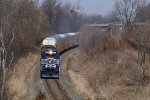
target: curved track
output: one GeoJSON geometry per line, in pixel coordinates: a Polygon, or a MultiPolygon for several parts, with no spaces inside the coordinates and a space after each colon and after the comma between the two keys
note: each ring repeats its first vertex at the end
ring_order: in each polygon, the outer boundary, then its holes
{"type": "MultiPolygon", "coordinates": [[[[50,100],[82,100],[82,99],[78,93],[74,90],[72,88],[69,84],[68,80],[63,72],[61,72],[60,75],[60,79],[45,79],[43,80],[44,84],[45,87],[50,100]]],[[[62,53],[61,56],[62,60],[61,58],[61,65],[63,65],[65,61],[67,56],[73,52],[74,52],[74,51],[77,46],[73,47],[75,48],[71,48],[67,50],[65,51],[67,52],[62,53]]]]}
{"type": "Polygon", "coordinates": [[[51,99],[54,100],[71,100],[71,99],[67,94],[59,82],[59,80],[57,79],[50,80],[46,79],[45,78],[44,82],[47,89],[47,92],[51,99]]]}

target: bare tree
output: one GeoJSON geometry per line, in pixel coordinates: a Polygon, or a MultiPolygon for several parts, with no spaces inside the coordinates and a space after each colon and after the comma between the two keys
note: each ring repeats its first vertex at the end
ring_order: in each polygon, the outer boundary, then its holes
{"type": "Polygon", "coordinates": [[[6,42],[5,44],[3,29],[1,27],[0,29],[0,42],[1,46],[0,51],[0,63],[2,71],[2,84],[0,94],[1,94],[0,98],[1,96],[1,100],[3,100],[4,96],[4,93],[6,81],[6,74],[8,69],[11,65],[14,58],[14,55],[12,50],[12,55],[9,55],[9,58],[8,55],[8,50],[14,39],[14,33],[12,33],[13,37],[12,37],[8,46],[6,46],[6,42]],[[9,62],[9,64],[7,64],[7,60],[10,59],[9,62]]]}
{"type": "Polygon", "coordinates": [[[141,10],[146,3],[146,0],[118,0],[116,1],[115,2],[115,6],[114,4],[115,9],[119,15],[120,18],[121,16],[122,21],[125,22],[126,26],[129,26],[131,22],[134,22],[136,18],[136,14],[141,10]]]}
{"type": "Polygon", "coordinates": [[[43,3],[43,10],[48,17],[49,18],[49,22],[54,33],[58,33],[71,32],[75,32],[79,30],[81,25],[80,22],[82,21],[80,21],[82,18],[83,17],[79,15],[81,15],[79,11],[79,6],[78,4],[78,8],[77,6],[78,10],[76,10],[74,6],[73,8],[72,5],[68,3],[64,4],[60,1],[62,0],[45,0],[43,3]]]}
{"type": "Polygon", "coordinates": [[[0,100],[3,100],[11,96],[6,96],[10,94],[7,93],[7,95],[5,94],[7,90],[6,88],[6,84],[9,76],[8,71],[9,73],[10,69],[13,69],[14,61],[16,61],[23,55],[34,49],[35,45],[36,47],[36,42],[40,40],[43,34],[42,35],[39,33],[45,33],[47,29],[47,25],[46,21],[47,21],[45,16],[40,10],[38,3],[36,5],[35,1],[29,0],[0,0],[0,100]]]}
{"type": "Polygon", "coordinates": [[[13,2],[10,0],[3,0],[1,3],[0,7],[3,9],[1,9],[0,24],[0,71],[2,72],[1,76],[1,80],[0,85],[1,85],[0,90],[0,98],[1,100],[6,99],[6,96],[4,95],[6,80],[8,68],[10,67],[14,59],[14,55],[13,51],[10,51],[10,48],[13,43],[14,37],[14,25],[12,25],[12,21],[11,21],[13,17],[12,17],[14,13],[16,10],[17,9],[13,6],[13,2]],[[8,9],[5,8],[8,7],[8,9]]]}
{"type": "Polygon", "coordinates": [[[150,20],[150,11],[149,13],[150,9],[150,4],[147,5],[136,14],[136,21],[139,22],[146,22],[150,20]]]}
{"type": "Polygon", "coordinates": [[[148,53],[150,46],[149,42],[150,44],[150,30],[149,26],[150,28],[149,22],[148,22],[138,28],[136,32],[135,41],[137,42],[135,42],[137,46],[138,52],[138,60],[140,65],[142,69],[143,79],[143,84],[147,83],[147,73],[146,73],[148,69],[150,66],[146,65],[145,64],[145,63],[147,59],[146,59],[148,55],[149,51],[148,53]]]}

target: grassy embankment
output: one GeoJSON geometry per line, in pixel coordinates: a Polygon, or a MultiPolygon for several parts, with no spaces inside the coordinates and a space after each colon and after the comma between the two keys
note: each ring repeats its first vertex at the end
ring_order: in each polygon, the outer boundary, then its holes
{"type": "Polygon", "coordinates": [[[85,28],[81,30],[80,44],[81,42],[80,47],[74,54],[69,57],[67,66],[70,66],[67,69],[73,84],[76,88],[85,98],[86,99],[107,99],[112,100],[110,99],[117,100],[149,100],[150,98],[150,58],[149,54],[146,54],[146,58],[145,62],[141,67],[140,61],[138,58],[138,51],[136,50],[128,44],[123,36],[122,36],[120,40],[118,41],[105,32],[102,32],[98,30],[88,27],[85,28]],[[145,69],[142,68],[147,68],[145,69]]]}

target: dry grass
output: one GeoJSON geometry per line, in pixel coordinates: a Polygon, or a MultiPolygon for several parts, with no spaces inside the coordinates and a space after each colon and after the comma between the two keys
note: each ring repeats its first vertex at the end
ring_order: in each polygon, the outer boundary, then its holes
{"type": "Polygon", "coordinates": [[[149,100],[150,98],[149,90],[150,80],[150,61],[149,56],[147,56],[145,64],[142,66],[147,66],[146,73],[147,74],[143,74],[143,70],[139,63],[139,61],[137,58],[137,51],[133,49],[128,44],[123,38],[118,42],[106,34],[92,28],[86,28],[82,30],[81,38],[80,36],[81,42],[81,46],[79,51],[74,56],[76,55],[78,60],[78,64],[74,64],[74,60],[76,63],[75,57],[71,57],[69,61],[69,65],[72,63],[74,66],[69,68],[68,70],[74,70],[69,72],[72,77],[73,82],[78,86],[78,90],[83,91],[81,92],[87,93],[89,90],[84,89],[87,85],[88,84],[89,89],[92,89],[93,93],[91,99],[97,99],[120,100],[149,100]],[[145,75],[147,77],[146,82],[143,79],[145,75]],[[82,80],[87,80],[83,82],[82,80]]]}
{"type": "Polygon", "coordinates": [[[68,71],[73,84],[75,86],[76,90],[80,92],[80,94],[82,94],[85,99],[88,99],[89,98],[93,100],[95,95],[91,88],[90,87],[88,83],[81,75],[76,72],[72,71],[74,70],[70,70],[68,71]]]}
{"type": "Polygon", "coordinates": [[[16,69],[15,67],[14,72],[11,73],[13,73],[12,76],[8,82],[9,91],[10,93],[14,93],[17,94],[13,96],[12,100],[23,100],[27,99],[27,94],[28,90],[26,89],[28,89],[27,84],[27,77],[29,74],[29,73],[33,67],[36,67],[37,62],[38,64],[38,58],[39,60],[38,54],[33,54],[29,53],[29,55],[25,57],[20,59],[17,64],[16,69]]]}
{"type": "Polygon", "coordinates": [[[65,62],[63,66],[62,67],[65,72],[67,72],[73,87],[82,95],[85,100],[89,99],[93,99],[95,94],[94,93],[90,87],[87,81],[79,72],[79,71],[81,67],[79,65],[79,60],[78,58],[79,50],[76,50],[76,51],[68,55],[68,56],[65,60],[65,62]]]}
{"type": "MultiPolygon", "coordinates": [[[[138,97],[139,99],[139,94],[142,95],[146,94],[144,93],[146,92],[148,98],[150,98],[150,94],[149,96],[148,93],[149,89],[145,91],[144,87],[145,88],[148,88],[149,86],[149,82],[148,83],[148,84],[143,86],[143,75],[141,67],[137,63],[134,57],[133,53],[127,50],[127,51],[116,53],[118,54],[109,54],[110,56],[106,55],[102,55],[99,57],[100,59],[96,61],[96,60],[87,61],[86,63],[82,64],[80,72],[85,77],[88,82],[90,86],[97,95],[96,94],[96,98],[98,97],[116,100],[120,99],[124,96],[124,100],[132,99],[133,100],[138,97]],[[110,58],[111,56],[116,58],[116,61],[115,58],[113,62],[111,58],[110,58]]],[[[145,100],[144,97],[141,96],[140,98],[145,100]]],[[[148,60],[147,63],[149,64],[148,60]]],[[[146,81],[150,81],[150,80],[148,80],[146,81]]]]}

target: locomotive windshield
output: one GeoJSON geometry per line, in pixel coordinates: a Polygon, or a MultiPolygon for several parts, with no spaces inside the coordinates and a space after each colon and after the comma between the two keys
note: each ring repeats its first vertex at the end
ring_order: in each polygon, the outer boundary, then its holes
{"type": "Polygon", "coordinates": [[[57,59],[59,58],[59,54],[56,48],[54,47],[43,47],[41,51],[41,55],[42,59],[54,58],[57,59]]]}

